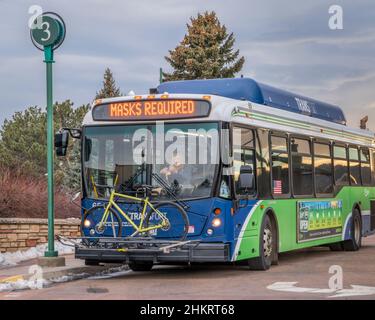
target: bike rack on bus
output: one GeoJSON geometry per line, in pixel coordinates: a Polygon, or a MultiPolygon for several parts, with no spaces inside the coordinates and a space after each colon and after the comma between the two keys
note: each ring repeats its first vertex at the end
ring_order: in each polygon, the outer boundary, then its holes
{"type": "Polygon", "coordinates": [[[187,245],[195,247],[199,245],[200,241],[196,240],[177,241],[169,240],[158,240],[147,237],[125,237],[121,238],[99,237],[70,237],[56,236],[57,240],[64,245],[73,247],[77,249],[94,249],[113,250],[118,252],[131,253],[141,252],[148,253],[156,253],[160,252],[168,254],[176,250],[178,250],[187,245]]]}

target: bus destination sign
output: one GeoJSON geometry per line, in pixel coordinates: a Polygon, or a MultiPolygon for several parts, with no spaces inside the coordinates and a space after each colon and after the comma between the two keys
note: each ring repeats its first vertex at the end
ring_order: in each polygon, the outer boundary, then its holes
{"type": "Polygon", "coordinates": [[[100,104],[94,107],[92,112],[94,120],[101,121],[149,120],[176,119],[192,118],[205,117],[209,115],[210,109],[210,102],[205,100],[177,99],[158,99],[156,100],[140,100],[124,101],[100,104]]]}

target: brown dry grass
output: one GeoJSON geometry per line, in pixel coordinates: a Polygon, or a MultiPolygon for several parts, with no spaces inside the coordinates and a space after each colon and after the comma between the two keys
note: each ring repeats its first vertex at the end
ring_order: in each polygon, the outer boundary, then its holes
{"type": "MultiPolygon", "coordinates": [[[[17,172],[12,172],[8,169],[0,168],[0,217],[31,218],[47,218],[47,178],[41,178],[29,177],[17,172]]],[[[80,217],[80,209],[74,205],[70,203],[70,195],[64,190],[59,189],[55,191],[55,218],[61,218],[80,217]]]]}

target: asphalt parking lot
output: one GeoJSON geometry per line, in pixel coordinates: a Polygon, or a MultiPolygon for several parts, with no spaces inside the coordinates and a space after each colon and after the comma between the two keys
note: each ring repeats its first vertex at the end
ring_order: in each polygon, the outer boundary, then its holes
{"type": "Polygon", "coordinates": [[[202,299],[326,299],[375,299],[375,236],[364,239],[362,249],[357,252],[332,252],[325,248],[316,248],[281,254],[279,266],[273,266],[269,271],[261,272],[249,271],[246,266],[218,265],[168,266],[158,266],[149,272],[135,272],[127,270],[105,276],[99,276],[68,282],[56,284],[43,289],[4,292],[0,293],[0,299],[71,299],[75,300],[84,299],[185,299],[189,300],[202,299]]]}

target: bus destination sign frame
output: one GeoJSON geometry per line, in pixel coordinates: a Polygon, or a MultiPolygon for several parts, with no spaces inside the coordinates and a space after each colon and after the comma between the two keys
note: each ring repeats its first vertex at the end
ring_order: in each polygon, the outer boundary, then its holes
{"type": "Polygon", "coordinates": [[[209,116],[211,109],[211,102],[203,99],[140,99],[138,100],[129,100],[106,103],[102,103],[95,106],[92,111],[93,120],[98,121],[136,121],[157,120],[201,118],[209,116]]]}

